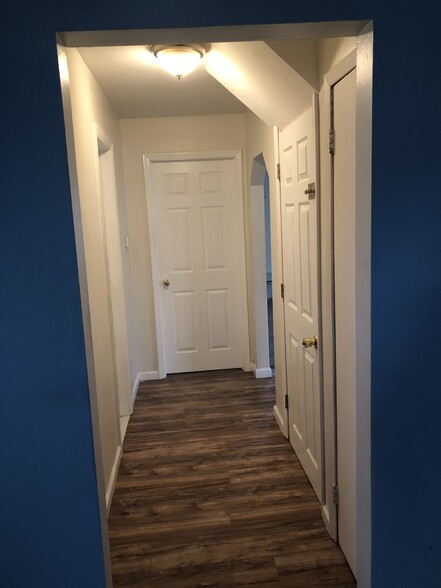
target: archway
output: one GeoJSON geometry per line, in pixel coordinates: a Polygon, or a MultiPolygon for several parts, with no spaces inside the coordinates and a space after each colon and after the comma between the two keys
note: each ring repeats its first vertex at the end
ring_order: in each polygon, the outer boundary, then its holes
{"type": "MultiPolygon", "coordinates": [[[[252,269],[253,273],[253,290],[254,298],[252,309],[254,316],[255,329],[254,338],[254,355],[252,366],[257,378],[272,377],[272,368],[270,359],[271,353],[269,319],[272,307],[271,266],[270,232],[269,213],[269,185],[267,169],[262,152],[253,159],[250,183],[250,216],[252,269]],[[271,298],[271,303],[267,302],[271,298]]],[[[274,360],[273,345],[271,354],[274,360]]]]}

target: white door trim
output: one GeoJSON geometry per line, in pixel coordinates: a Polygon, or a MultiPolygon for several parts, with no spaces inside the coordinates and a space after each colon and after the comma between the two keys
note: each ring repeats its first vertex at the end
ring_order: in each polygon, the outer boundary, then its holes
{"type": "Polygon", "coordinates": [[[133,410],[130,382],[126,308],[124,290],[122,261],[119,243],[120,238],[119,227],[119,217],[113,145],[112,139],[95,123],[93,129],[95,144],[95,159],[96,175],[99,185],[102,231],[104,241],[106,274],[109,298],[110,318],[112,337],[112,349],[117,397],[118,412],[119,416],[129,416],[133,410]],[[110,156],[110,185],[107,186],[110,193],[110,199],[103,196],[100,157],[102,155],[110,156]],[[109,220],[112,216],[117,219],[117,235],[112,234],[109,230],[109,220]],[[99,150],[100,144],[102,148],[101,154],[99,150]],[[110,241],[113,245],[113,252],[111,246],[110,241]]]}
{"type": "Polygon", "coordinates": [[[160,293],[160,278],[159,267],[153,222],[153,210],[151,176],[151,165],[157,162],[219,160],[233,160],[235,165],[235,179],[236,193],[238,197],[235,201],[236,208],[235,212],[238,218],[239,240],[242,246],[238,252],[238,260],[240,280],[240,307],[241,325],[242,367],[244,371],[251,371],[250,360],[246,273],[245,248],[244,205],[243,184],[242,152],[238,150],[231,151],[174,153],[160,154],[143,154],[145,180],[150,252],[151,266],[157,352],[158,376],[161,380],[166,377],[167,371],[163,332],[163,317],[160,293]]]}
{"type": "Polygon", "coordinates": [[[329,88],[337,83],[344,77],[353,69],[357,66],[357,53],[356,49],[354,49],[339,62],[324,76],[325,83],[329,88]]]}
{"type": "Polygon", "coordinates": [[[333,212],[331,202],[332,195],[331,188],[332,181],[330,161],[328,146],[324,144],[331,125],[330,111],[331,105],[331,87],[356,67],[356,50],[353,50],[324,76],[324,82],[320,95],[320,128],[321,144],[320,177],[321,181],[320,196],[321,242],[321,307],[323,402],[324,446],[324,478],[325,482],[324,495],[322,506],[322,516],[331,537],[337,541],[337,510],[333,498],[333,488],[337,481],[336,420],[335,381],[334,316],[333,281],[333,212]]]}
{"type": "Polygon", "coordinates": [[[356,507],[357,527],[357,572],[359,588],[366,588],[371,585],[371,225],[372,179],[372,95],[373,73],[373,25],[370,21],[357,37],[356,121],[356,302],[356,345],[357,363],[356,368],[357,386],[356,409],[356,482],[357,503],[356,507]]]}
{"type": "MultiPolygon", "coordinates": [[[[65,79],[61,84],[62,100],[66,138],[66,142],[74,228],[79,280],[81,304],[89,394],[93,447],[100,526],[106,588],[112,588],[112,575],[110,557],[109,534],[107,519],[106,492],[103,469],[102,446],[98,410],[97,387],[91,323],[91,315],[85,257],[84,234],[82,223],[78,177],[77,161],[75,147],[70,81],[65,79]]],[[[67,54],[63,43],[57,33],[57,50],[60,72],[67,62],[67,54]]]]}
{"type": "MultiPolygon", "coordinates": [[[[140,45],[148,37],[152,43],[189,42],[219,42],[293,38],[294,39],[357,36],[357,190],[368,213],[365,226],[361,226],[361,235],[357,247],[362,254],[364,244],[368,244],[365,281],[358,286],[365,306],[365,313],[359,325],[360,343],[365,347],[363,373],[366,378],[357,400],[357,493],[360,506],[357,513],[358,521],[358,584],[360,588],[368,588],[371,583],[371,472],[370,460],[371,440],[370,400],[371,396],[370,343],[370,235],[371,169],[372,109],[372,68],[373,44],[372,21],[365,25],[363,21],[339,21],[341,22],[296,23],[161,29],[69,31],[57,36],[62,71],[66,57],[64,47],[114,46],[131,44],[140,45]]],[[[67,146],[78,262],[91,410],[102,538],[107,586],[111,586],[110,558],[101,453],[93,353],[90,322],[90,314],[84,256],[83,234],[80,211],[69,82],[63,79],[61,84],[66,128],[67,146]]],[[[286,410],[283,401],[286,389],[283,365],[284,358],[279,355],[280,368],[276,372],[276,386],[277,402],[274,408],[274,415],[284,435],[287,436],[286,410]]],[[[326,145],[326,138],[329,127],[323,124],[322,143],[326,145]]],[[[357,219],[363,217],[363,206],[357,209],[357,219]]],[[[277,255],[277,270],[280,276],[280,260],[277,255]]],[[[276,209],[278,213],[274,218],[280,219],[277,198],[276,209]]],[[[277,148],[277,134],[275,130],[274,143],[277,148]]],[[[279,239],[275,239],[275,244],[280,248],[279,239]]],[[[321,119],[325,111],[321,107],[321,119]]],[[[321,178],[327,178],[326,172],[321,178]]]]}
{"type": "Polygon", "coordinates": [[[275,196],[272,200],[274,209],[272,229],[275,225],[276,230],[272,230],[273,284],[276,284],[273,297],[273,319],[276,368],[275,372],[276,392],[276,402],[273,408],[273,415],[283,435],[288,439],[289,434],[288,427],[288,412],[285,400],[287,394],[286,359],[284,304],[280,290],[283,279],[283,264],[282,221],[281,182],[277,179],[280,166],[279,128],[273,126],[273,139],[275,159],[273,172],[276,184],[275,196]]]}
{"type": "Polygon", "coordinates": [[[322,515],[331,537],[336,538],[337,530],[337,514],[333,499],[333,486],[336,482],[336,439],[334,373],[333,299],[331,177],[331,169],[326,138],[330,127],[330,111],[331,87],[356,67],[357,71],[356,92],[356,234],[355,242],[356,268],[356,482],[357,504],[356,508],[357,576],[359,588],[368,588],[371,583],[371,328],[371,180],[372,104],[373,38],[371,22],[357,36],[357,48],[333,68],[326,76],[320,96],[321,164],[321,253],[324,399],[325,463],[325,499],[322,505],[322,515]]]}

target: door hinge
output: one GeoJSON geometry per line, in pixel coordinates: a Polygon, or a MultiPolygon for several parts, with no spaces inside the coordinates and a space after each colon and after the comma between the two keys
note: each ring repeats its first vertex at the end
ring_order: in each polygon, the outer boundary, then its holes
{"type": "Polygon", "coordinates": [[[282,283],[280,284],[281,290],[281,298],[284,299],[284,284],[282,283]]]}
{"type": "Polygon", "coordinates": [[[289,405],[288,395],[286,393],[285,398],[285,409],[288,409],[289,405]]]}
{"type": "Polygon", "coordinates": [[[334,154],[335,152],[335,131],[334,129],[330,129],[329,132],[329,152],[330,154],[334,154]]]}
{"type": "Polygon", "coordinates": [[[281,176],[280,163],[278,163],[277,166],[277,178],[279,182],[281,178],[281,176]]]}
{"type": "Polygon", "coordinates": [[[337,507],[339,503],[339,496],[338,485],[334,484],[332,487],[333,502],[337,507]]]}

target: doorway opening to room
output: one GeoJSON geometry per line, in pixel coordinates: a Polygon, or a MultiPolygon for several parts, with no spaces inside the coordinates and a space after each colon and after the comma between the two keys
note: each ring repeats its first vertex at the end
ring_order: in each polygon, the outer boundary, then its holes
{"type": "Polygon", "coordinates": [[[255,353],[252,368],[257,377],[271,377],[274,373],[274,344],[272,284],[271,236],[270,211],[270,188],[269,175],[263,153],[259,153],[252,161],[251,165],[249,195],[249,205],[252,265],[253,273],[254,313],[253,322],[255,330],[255,353]]]}
{"type": "Polygon", "coordinates": [[[265,240],[266,283],[267,311],[269,358],[269,366],[273,372],[275,368],[274,351],[274,339],[273,316],[273,295],[272,272],[271,249],[271,222],[270,203],[269,180],[269,176],[266,171],[264,182],[264,208],[265,240]]]}
{"type": "MultiPolygon", "coordinates": [[[[140,382],[156,379],[166,374],[160,370],[160,340],[165,330],[157,331],[158,318],[166,314],[163,297],[172,292],[166,284],[170,278],[154,272],[157,243],[147,229],[152,220],[147,211],[142,158],[153,154],[169,164],[166,156],[236,150],[242,152],[244,237],[243,249],[246,304],[241,306],[241,317],[248,325],[240,346],[248,348],[249,364],[257,377],[272,375],[269,333],[269,298],[272,302],[276,391],[274,416],[285,437],[290,433],[289,403],[298,360],[323,363],[318,375],[304,368],[304,379],[319,378],[320,395],[314,411],[321,419],[312,422],[319,432],[319,444],[323,449],[323,464],[318,464],[322,514],[331,536],[337,537],[336,460],[334,374],[338,349],[332,347],[335,306],[334,277],[329,257],[333,242],[332,201],[322,202],[321,196],[330,184],[330,164],[326,162],[329,129],[322,125],[330,105],[326,75],[333,70],[334,86],[347,72],[338,69],[350,53],[356,66],[362,57],[370,66],[357,70],[356,109],[357,125],[364,125],[364,133],[358,133],[356,205],[351,227],[367,226],[370,200],[370,87],[372,71],[372,36],[365,23],[348,22],[238,28],[130,31],[95,32],[64,33],[61,54],[67,63],[72,86],[63,89],[67,132],[70,118],[77,143],[85,142],[85,149],[74,153],[70,139],[70,170],[78,181],[78,190],[72,186],[77,234],[83,239],[87,281],[81,288],[89,293],[82,303],[95,308],[85,329],[94,351],[88,367],[96,373],[90,395],[96,395],[99,426],[94,428],[98,466],[104,469],[104,486],[99,496],[106,495],[108,508],[121,456],[121,437],[112,433],[118,422],[112,390],[116,389],[115,376],[106,371],[107,360],[99,343],[102,326],[109,331],[103,308],[109,301],[97,294],[107,271],[101,262],[105,244],[92,228],[100,214],[95,195],[96,172],[87,175],[88,158],[96,163],[99,154],[87,150],[89,130],[96,122],[119,137],[114,147],[123,200],[120,241],[123,266],[132,403],[140,382]],[[180,85],[156,95],[155,110],[145,117],[142,110],[142,91],[127,92],[127,83],[121,80],[110,90],[109,81],[119,65],[129,73],[138,67],[123,60],[157,43],[194,43],[203,41],[235,67],[232,77],[221,68],[210,76],[225,89],[224,98],[233,110],[224,115],[205,110],[213,101],[209,92],[192,100],[200,109],[199,114],[176,110],[166,117],[160,109],[179,93],[181,110],[186,102],[187,80],[172,80],[180,85]],[[320,313],[315,331],[298,340],[293,330],[287,338],[286,318],[287,308],[296,306],[306,325],[311,315],[306,305],[315,264],[309,264],[311,222],[318,227],[316,273],[320,313]],[[248,180],[254,165],[263,163],[265,169],[260,187],[262,193],[260,230],[264,253],[259,258],[264,283],[259,285],[255,268],[252,193],[256,185],[248,180]],[[311,112],[314,130],[307,136],[299,136],[281,152],[279,142],[285,128],[306,111],[311,112]],[[288,223],[292,211],[300,224],[292,226],[291,243],[295,243],[300,232],[308,248],[301,248],[288,264],[290,252],[283,243],[283,214],[288,223]],[[308,203],[283,201],[282,186],[297,182],[308,197],[308,203]],[[294,261],[302,279],[298,297],[284,298],[287,282],[295,289],[294,261]],[[83,95],[91,96],[98,109],[88,111],[83,95]],[[313,182],[308,174],[313,156],[317,173],[313,182]],[[129,115],[123,100],[129,94],[134,97],[129,115]],[[271,76],[282,70],[287,72],[274,83],[271,76]],[[268,79],[261,77],[259,67],[269,70],[268,79]],[[299,90],[293,93],[288,81],[299,84],[299,90]],[[268,263],[268,225],[272,245],[268,263]],[[112,436],[117,446],[106,454],[112,436]],[[237,77],[238,69],[248,74],[249,78],[237,77]],[[234,112],[236,100],[245,108],[234,112]],[[266,358],[260,352],[262,344],[267,347],[266,358]],[[314,109],[320,100],[320,119],[314,109]],[[265,214],[265,202],[269,202],[270,214],[265,214]],[[271,299],[267,277],[271,273],[271,299]],[[345,46],[346,39],[352,39],[352,47],[345,46]],[[260,336],[262,324],[267,336],[260,336]]],[[[369,573],[370,485],[368,452],[356,464],[350,483],[359,490],[355,541],[360,559],[357,565],[359,579],[369,573]]],[[[369,447],[369,326],[363,319],[354,339],[365,342],[357,359],[357,374],[367,385],[357,388],[356,447],[369,447]]],[[[183,310],[174,326],[176,342],[181,331],[182,352],[190,354],[196,349],[190,333],[211,329],[198,325],[198,305],[190,295],[191,288],[186,286],[177,291],[171,313],[183,310]]],[[[189,273],[184,245],[194,236],[184,202],[172,204],[166,225],[176,243],[177,274],[189,273]]],[[[226,315],[228,286],[217,284],[209,286],[206,308],[217,309],[211,313],[213,350],[226,350],[226,315]]],[[[218,202],[205,205],[207,249],[200,262],[210,269],[223,270],[222,249],[216,231],[222,214],[218,202]]],[[[357,273],[358,298],[357,316],[369,316],[369,275],[357,273]]],[[[355,266],[370,267],[369,238],[357,232],[355,266]]],[[[184,195],[185,179],[177,171],[170,185],[174,196],[184,195]]],[[[208,181],[207,199],[217,190],[213,174],[208,181]]],[[[158,84],[151,82],[148,89],[153,100],[158,84]]],[[[104,514],[102,523],[105,537],[106,524],[104,514]]]]}

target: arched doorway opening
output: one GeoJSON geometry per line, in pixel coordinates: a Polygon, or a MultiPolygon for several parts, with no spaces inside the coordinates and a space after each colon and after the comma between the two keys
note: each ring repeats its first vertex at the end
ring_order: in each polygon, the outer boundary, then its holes
{"type": "Polygon", "coordinates": [[[272,275],[270,233],[270,205],[269,178],[263,154],[261,153],[254,158],[252,165],[250,185],[250,214],[254,302],[253,307],[255,328],[254,339],[254,355],[252,366],[257,378],[269,377],[273,376],[274,362],[274,343],[272,317],[272,275]]]}

